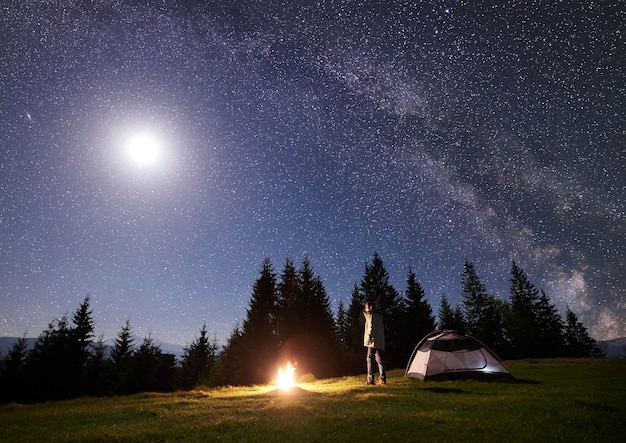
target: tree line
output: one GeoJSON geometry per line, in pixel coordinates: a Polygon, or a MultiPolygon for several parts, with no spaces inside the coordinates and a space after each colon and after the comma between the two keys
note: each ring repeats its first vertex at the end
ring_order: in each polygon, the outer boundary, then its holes
{"type": "Polygon", "coordinates": [[[373,302],[384,317],[387,347],[385,355],[389,367],[404,367],[412,351],[421,338],[435,329],[453,329],[476,337],[505,359],[561,357],[585,357],[597,354],[597,349],[586,328],[568,306],[564,320],[544,290],[539,291],[520,267],[513,261],[510,279],[510,299],[506,301],[488,293],[472,263],[466,261],[461,277],[462,302],[454,307],[443,294],[436,318],[416,274],[409,267],[404,292],[398,292],[390,282],[390,277],[379,254],[375,253],[370,262],[366,262],[361,282],[354,285],[348,306],[340,301],[334,313],[320,276],[315,273],[308,258],[304,259],[299,268],[287,258],[279,275],[268,257],[263,261],[258,278],[254,283],[245,319],[235,327],[224,346],[220,348],[216,338],[210,338],[205,324],[178,361],[174,355],[164,353],[150,336],[135,344],[130,321],[126,321],[111,346],[105,346],[102,338],[95,340],[95,325],[88,295],[71,317],[67,314],[49,324],[29,350],[25,336],[18,340],[5,356],[0,356],[0,402],[33,402],[89,395],[96,396],[119,395],[148,391],[165,392],[202,386],[238,385],[266,383],[276,375],[277,368],[289,362],[296,366],[298,374],[316,378],[360,374],[365,367],[363,306],[367,300],[373,302]]]}

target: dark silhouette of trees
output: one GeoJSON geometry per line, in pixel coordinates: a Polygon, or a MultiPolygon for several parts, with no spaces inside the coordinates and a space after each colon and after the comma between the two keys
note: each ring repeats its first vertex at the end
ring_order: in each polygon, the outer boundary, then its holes
{"type": "Polygon", "coordinates": [[[93,334],[94,323],[89,305],[90,301],[88,295],[74,314],[70,322],[67,314],[49,324],[48,329],[40,335],[28,356],[25,369],[29,383],[26,389],[26,398],[31,401],[38,401],[46,399],[57,399],[72,398],[83,392],[84,371],[89,355],[89,348],[93,334]]]}
{"type": "Polygon", "coordinates": [[[379,254],[375,252],[371,263],[366,263],[363,277],[360,286],[364,301],[372,301],[381,314],[386,317],[393,317],[397,314],[397,310],[399,299],[399,294],[389,282],[390,277],[379,254]]]}
{"type": "Polygon", "coordinates": [[[511,272],[510,310],[506,320],[513,351],[514,358],[526,358],[533,357],[538,358],[565,356],[566,350],[564,323],[556,308],[544,290],[539,291],[529,279],[527,274],[513,261],[511,272]]]}
{"type": "Polygon", "coordinates": [[[240,325],[236,325],[227,340],[227,342],[219,355],[211,378],[214,385],[244,385],[250,383],[245,367],[243,367],[243,361],[244,346],[242,329],[240,325]]]}
{"type": "Polygon", "coordinates": [[[323,284],[321,277],[312,270],[309,259],[305,257],[300,270],[301,288],[309,305],[309,315],[310,321],[307,335],[312,346],[306,350],[308,362],[307,366],[313,374],[319,378],[341,375],[338,365],[339,357],[339,346],[333,314],[329,297],[323,284]]]}
{"type": "Polygon", "coordinates": [[[73,384],[74,380],[63,367],[65,359],[73,360],[69,353],[69,327],[67,314],[49,324],[47,330],[43,331],[39,336],[28,356],[27,363],[27,377],[30,382],[27,388],[27,399],[31,401],[39,401],[47,399],[61,399],[70,397],[70,392],[74,390],[73,384]]]}
{"type": "Polygon", "coordinates": [[[432,309],[425,299],[425,294],[414,272],[410,268],[407,277],[407,287],[403,299],[389,282],[390,278],[382,259],[378,253],[374,253],[371,263],[366,263],[363,277],[359,285],[354,286],[349,307],[343,318],[345,324],[341,325],[344,349],[346,349],[343,359],[347,374],[362,373],[365,367],[365,352],[363,342],[364,319],[363,312],[365,302],[370,301],[374,303],[377,309],[383,316],[385,328],[386,348],[386,359],[389,367],[401,367],[405,365],[411,351],[418,341],[435,327],[435,319],[432,314],[432,309]]]}
{"type": "Polygon", "coordinates": [[[88,395],[97,396],[102,396],[107,394],[109,389],[110,363],[108,359],[108,352],[102,337],[100,337],[92,346],[85,366],[84,393],[88,395]]]}
{"type": "Polygon", "coordinates": [[[147,390],[167,391],[172,389],[176,364],[174,355],[163,354],[158,346],[148,337],[135,353],[129,320],[125,325],[109,351],[101,339],[94,344],[94,322],[88,295],[71,317],[67,314],[51,322],[36,340],[31,350],[27,349],[25,338],[20,338],[0,364],[0,385],[9,389],[2,389],[1,402],[12,401],[33,402],[76,397],[82,395],[99,395],[122,394],[147,390]]]}
{"type": "MultiPolygon", "coordinates": [[[[145,391],[170,391],[175,388],[191,389],[199,385],[238,385],[268,382],[275,377],[278,367],[289,361],[297,363],[299,373],[310,373],[319,378],[338,375],[359,374],[365,372],[364,327],[363,309],[366,300],[372,301],[385,318],[388,368],[403,367],[416,343],[435,328],[435,319],[425,293],[414,272],[409,267],[404,294],[400,296],[391,284],[389,275],[380,256],[375,252],[370,263],[366,263],[361,282],[355,284],[347,307],[340,300],[334,317],[321,277],[314,272],[309,259],[305,257],[299,270],[288,258],[278,278],[269,259],[263,261],[259,276],[253,285],[250,301],[243,324],[236,326],[220,353],[216,339],[209,340],[205,323],[200,330],[200,335],[187,346],[179,364],[173,355],[164,353],[150,336],[136,347],[129,319],[124,324],[110,347],[101,338],[94,342],[95,325],[88,295],[72,315],[66,314],[52,321],[29,349],[25,336],[18,340],[5,356],[0,356],[0,402],[29,402],[71,398],[82,395],[117,395],[145,391]]],[[[452,329],[475,336],[504,358],[586,357],[599,352],[585,327],[568,306],[564,321],[547,294],[533,285],[524,271],[513,261],[511,270],[510,302],[488,294],[472,263],[465,261],[461,282],[462,303],[453,307],[444,294],[439,305],[437,326],[441,329],[452,329]]]]}
{"type": "Polygon", "coordinates": [[[456,305],[454,309],[453,316],[453,325],[455,325],[455,329],[463,334],[467,333],[467,325],[465,320],[465,316],[461,305],[456,305]]]}
{"type": "Polygon", "coordinates": [[[508,315],[510,310],[509,303],[492,295],[491,294],[490,299],[491,318],[489,323],[493,325],[493,331],[489,338],[490,342],[489,346],[497,353],[500,358],[507,359],[512,358],[512,346],[508,335],[507,324],[508,315]]]}
{"type": "Polygon", "coordinates": [[[127,320],[114,341],[107,364],[110,380],[110,391],[114,394],[128,394],[146,391],[152,391],[167,392],[173,390],[176,366],[175,355],[163,353],[159,347],[150,336],[145,338],[137,348],[132,333],[131,320],[127,320]]]}
{"type": "Polygon", "coordinates": [[[282,274],[282,281],[280,285],[280,313],[279,317],[280,353],[282,361],[295,361],[302,370],[311,373],[317,377],[326,377],[338,374],[339,345],[335,331],[335,324],[328,297],[320,277],[313,272],[309,259],[305,258],[302,263],[300,270],[296,272],[292,262],[288,259],[282,274]]]}
{"type": "Polygon", "coordinates": [[[399,307],[399,316],[397,324],[393,326],[398,329],[398,352],[407,359],[418,342],[427,334],[431,332],[435,329],[435,318],[432,313],[432,309],[425,297],[425,293],[413,270],[410,267],[407,276],[404,298],[400,300],[399,307]]]}
{"type": "Polygon", "coordinates": [[[406,308],[406,313],[409,319],[411,319],[415,331],[413,334],[412,341],[419,340],[435,329],[435,318],[433,315],[432,309],[426,298],[425,292],[412,269],[409,269],[407,280],[407,287],[405,292],[406,308]]]}
{"type": "Polygon", "coordinates": [[[371,263],[366,263],[363,277],[360,286],[361,295],[364,302],[369,301],[374,303],[378,311],[382,314],[384,323],[386,348],[385,351],[385,357],[388,361],[389,367],[399,367],[404,365],[407,358],[399,347],[401,340],[401,332],[397,327],[402,314],[399,294],[389,281],[390,277],[379,254],[375,252],[371,263]]]}
{"type": "Polygon", "coordinates": [[[25,370],[28,353],[28,346],[25,334],[10,348],[6,356],[1,360],[0,367],[0,403],[4,403],[17,400],[22,396],[27,382],[25,370]]]}
{"type": "Polygon", "coordinates": [[[456,329],[454,326],[454,312],[450,303],[447,298],[446,294],[442,294],[442,295],[438,312],[438,328],[442,330],[445,329],[456,329]]]}
{"type": "Polygon", "coordinates": [[[539,352],[541,340],[537,315],[537,306],[539,302],[539,292],[536,288],[528,279],[526,273],[513,262],[512,264],[510,284],[510,310],[511,314],[508,323],[509,334],[517,356],[521,358],[532,357],[540,357],[539,352]]]}
{"type": "Polygon", "coordinates": [[[110,374],[112,385],[112,391],[116,394],[122,394],[130,392],[132,380],[132,371],[130,363],[133,354],[135,350],[135,345],[129,318],[118,333],[110,354],[110,374]]]}
{"type": "Polygon", "coordinates": [[[586,328],[578,319],[575,313],[568,307],[566,308],[565,339],[565,352],[567,357],[588,357],[598,353],[599,352],[597,348],[594,340],[590,337],[586,328]]]}
{"type": "Polygon", "coordinates": [[[348,332],[346,340],[346,345],[347,351],[344,357],[344,365],[348,374],[357,374],[362,373],[365,366],[365,356],[363,334],[365,323],[363,313],[365,300],[364,295],[356,283],[351,294],[351,298],[347,313],[348,327],[348,332]]]}
{"type": "Polygon", "coordinates": [[[94,338],[95,322],[93,318],[93,312],[90,308],[90,298],[88,295],[79,306],[72,318],[74,326],[71,330],[71,333],[73,337],[72,341],[76,343],[77,356],[84,362],[87,358],[94,338]]]}
{"type": "Polygon", "coordinates": [[[70,330],[70,337],[69,346],[72,348],[70,353],[72,357],[70,364],[70,369],[72,376],[76,377],[75,384],[76,382],[75,390],[71,395],[72,397],[78,395],[86,390],[86,368],[92,354],[92,350],[95,327],[95,322],[93,318],[93,312],[90,307],[90,298],[88,295],[80,304],[72,317],[73,326],[70,330]]]}
{"type": "Polygon", "coordinates": [[[464,270],[462,274],[462,292],[463,302],[465,309],[465,317],[467,332],[480,340],[499,354],[504,353],[509,347],[505,327],[505,321],[502,315],[502,310],[499,309],[497,299],[493,296],[487,293],[485,285],[481,281],[472,263],[466,261],[464,265],[464,270]]]}
{"type": "Polygon", "coordinates": [[[335,324],[339,354],[340,356],[338,364],[340,365],[340,372],[343,374],[351,373],[349,361],[350,361],[350,354],[354,353],[356,347],[352,341],[352,338],[350,333],[351,323],[349,313],[342,300],[340,300],[338,304],[337,312],[335,320],[335,324]]]}
{"type": "Polygon", "coordinates": [[[209,341],[206,323],[204,323],[200,331],[200,335],[186,347],[184,349],[184,353],[181,360],[178,381],[179,386],[183,389],[190,389],[198,385],[211,385],[211,373],[216,363],[218,355],[218,346],[216,338],[209,341]]]}
{"type": "Polygon", "coordinates": [[[175,357],[171,354],[166,354],[162,352],[160,347],[154,343],[154,341],[150,336],[145,338],[135,353],[131,356],[129,368],[130,374],[126,385],[127,393],[145,392],[147,391],[168,392],[172,391],[175,372],[175,357]]]}
{"type": "Polygon", "coordinates": [[[462,333],[466,333],[466,327],[462,308],[458,305],[453,309],[446,295],[442,293],[442,296],[438,312],[438,321],[437,325],[438,329],[456,330],[462,333]]]}
{"type": "Polygon", "coordinates": [[[278,286],[278,307],[280,311],[280,318],[277,323],[277,332],[280,337],[289,337],[296,334],[299,329],[299,325],[303,320],[306,314],[305,312],[306,308],[304,301],[301,299],[298,284],[298,273],[294,263],[290,258],[287,258],[283,267],[278,286]]]}
{"type": "Polygon", "coordinates": [[[325,377],[338,374],[339,346],[334,319],[329,300],[320,277],[313,272],[309,259],[304,258],[301,269],[297,270],[291,259],[287,259],[278,283],[269,259],[265,259],[259,279],[254,284],[252,297],[246,318],[240,331],[234,331],[220,359],[220,375],[226,375],[225,368],[230,368],[228,378],[238,384],[266,383],[276,375],[278,367],[285,364],[289,361],[297,365],[299,370],[311,373],[317,377],[325,377]]]}
{"type": "Polygon", "coordinates": [[[268,382],[272,377],[278,356],[279,342],[278,327],[280,304],[277,279],[270,258],[265,258],[262,264],[259,276],[253,285],[252,294],[243,324],[234,328],[217,360],[214,373],[211,377],[213,384],[223,384],[244,385],[268,382]]]}
{"type": "Polygon", "coordinates": [[[484,285],[477,274],[472,263],[466,261],[464,265],[464,270],[462,274],[462,293],[463,303],[465,310],[465,318],[468,332],[478,338],[484,340],[488,334],[488,326],[487,322],[489,305],[489,296],[484,285]]]}
{"type": "Polygon", "coordinates": [[[246,318],[243,323],[241,343],[242,347],[240,359],[242,367],[247,372],[241,375],[248,384],[265,383],[271,379],[276,363],[279,340],[277,332],[278,312],[278,298],[276,278],[271,262],[267,257],[263,263],[260,276],[254,284],[251,299],[246,318]]]}
{"type": "Polygon", "coordinates": [[[557,309],[548,296],[542,289],[536,307],[536,320],[537,328],[542,341],[538,344],[540,357],[556,357],[565,355],[565,325],[557,309]]]}

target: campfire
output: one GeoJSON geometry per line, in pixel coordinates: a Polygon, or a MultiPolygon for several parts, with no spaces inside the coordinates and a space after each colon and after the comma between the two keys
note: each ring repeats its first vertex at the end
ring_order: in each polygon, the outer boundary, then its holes
{"type": "Polygon", "coordinates": [[[277,386],[283,389],[287,389],[294,385],[294,376],[295,368],[291,362],[288,362],[284,368],[279,366],[277,376],[277,386]]]}

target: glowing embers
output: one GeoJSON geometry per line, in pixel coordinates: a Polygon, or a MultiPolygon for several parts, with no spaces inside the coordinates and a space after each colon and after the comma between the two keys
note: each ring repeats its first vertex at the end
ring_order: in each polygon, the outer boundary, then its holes
{"type": "Polygon", "coordinates": [[[276,383],[279,388],[284,389],[288,389],[295,384],[294,380],[294,376],[295,368],[291,362],[288,362],[283,368],[282,366],[278,368],[276,383]]]}

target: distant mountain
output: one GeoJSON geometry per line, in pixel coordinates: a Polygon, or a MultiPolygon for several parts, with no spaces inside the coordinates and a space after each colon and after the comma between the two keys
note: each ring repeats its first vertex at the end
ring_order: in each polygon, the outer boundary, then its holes
{"type": "Polygon", "coordinates": [[[608,358],[626,358],[626,337],[622,338],[615,339],[611,340],[599,341],[596,343],[604,355],[608,358]]]}
{"type": "MultiPolygon", "coordinates": [[[[184,347],[180,345],[170,343],[157,339],[153,339],[155,345],[159,347],[163,353],[175,355],[178,360],[184,355],[184,347]]],[[[0,356],[6,356],[9,351],[19,339],[18,337],[0,337],[0,356]]],[[[38,338],[26,338],[28,350],[32,348],[37,339],[38,338]]],[[[135,336],[133,337],[136,348],[143,343],[143,337],[135,336]]],[[[107,339],[104,343],[107,348],[110,348],[113,344],[114,339],[107,339]]]]}

